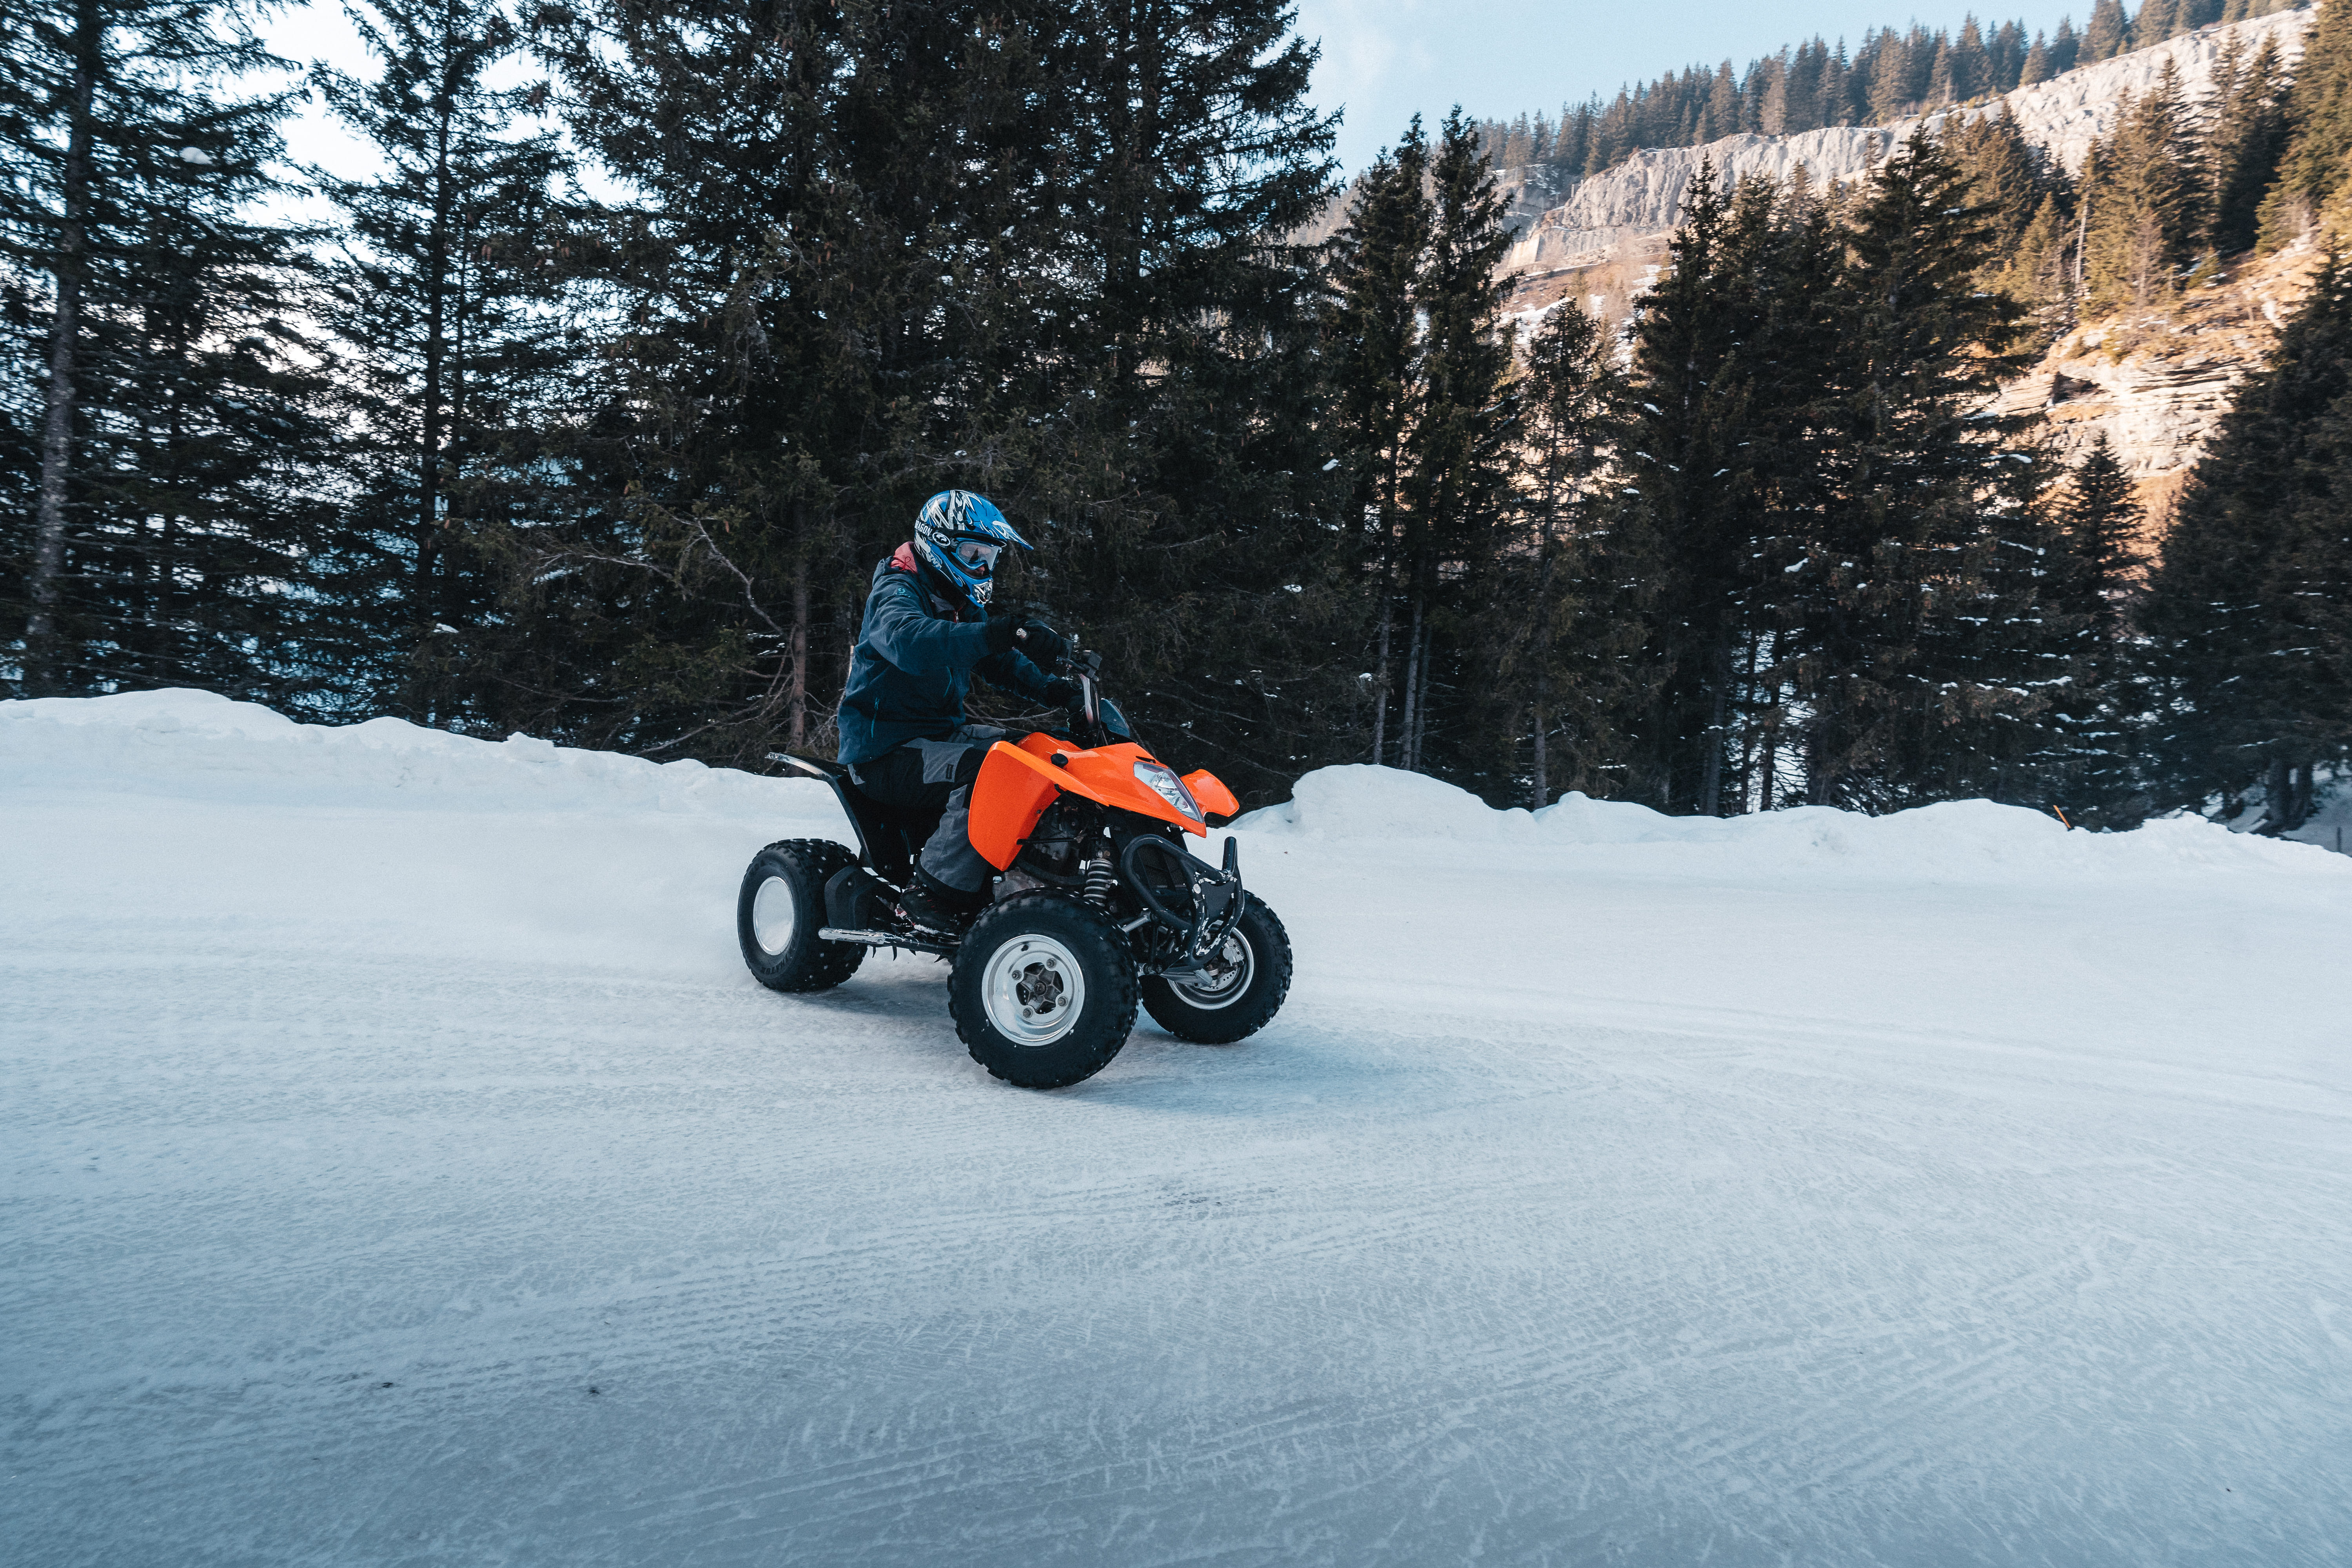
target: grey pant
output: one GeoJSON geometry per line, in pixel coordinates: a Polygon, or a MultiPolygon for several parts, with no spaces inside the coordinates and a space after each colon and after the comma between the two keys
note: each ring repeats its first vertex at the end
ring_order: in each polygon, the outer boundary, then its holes
{"type": "Polygon", "coordinates": [[[967,724],[943,739],[913,741],[852,767],[852,777],[866,795],[882,804],[905,810],[940,811],[940,821],[919,854],[919,869],[951,889],[975,894],[985,890],[995,870],[971,846],[969,837],[970,792],[987,749],[1006,733],[999,728],[967,724]]]}

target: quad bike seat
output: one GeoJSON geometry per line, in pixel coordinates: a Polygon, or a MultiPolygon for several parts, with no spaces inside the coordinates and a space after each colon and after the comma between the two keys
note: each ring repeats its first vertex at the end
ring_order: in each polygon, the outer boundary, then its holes
{"type": "Polygon", "coordinates": [[[909,880],[921,846],[937,827],[943,812],[890,806],[873,799],[859,788],[846,768],[837,763],[772,752],[769,759],[830,784],[858,835],[866,860],[882,879],[902,887],[909,880]]]}

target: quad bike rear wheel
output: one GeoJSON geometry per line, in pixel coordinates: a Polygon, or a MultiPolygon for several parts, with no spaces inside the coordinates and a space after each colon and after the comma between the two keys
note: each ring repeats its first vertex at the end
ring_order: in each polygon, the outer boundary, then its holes
{"type": "Polygon", "coordinates": [[[1200,973],[1176,978],[1150,975],[1140,982],[1141,1005],[1157,1023],[1181,1039],[1204,1044],[1230,1044],[1244,1039],[1264,1026],[1282,1006],[1292,977],[1292,954],[1286,929],[1269,908],[1251,895],[1242,916],[1200,973]]]}
{"type": "Polygon", "coordinates": [[[1115,1057],[1130,1035],[1139,1002],[1135,961],[1126,936],[1100,910],[1056,893],[1027,893],[999,901],[981,915],[961,941],[950,983],[950,1012],[971,1055],[993,1076],[1023,1088],[1056,1089],[1076,1083],[1097,1073],[1115,1057]]]}
{"type": "Polygon", "coordinates": [[[738,940],[747,966],[762,985],[780,992],[804,993],[832,988],[848,978],[861,964],[868,950],[862,944],[824,941],[816,934],[826,923],[824,890],[828,879],[856,859],[846,847],[828,840],[788,840],[771,844],[756,856],[745,874],[738,898],[738,940]]]}

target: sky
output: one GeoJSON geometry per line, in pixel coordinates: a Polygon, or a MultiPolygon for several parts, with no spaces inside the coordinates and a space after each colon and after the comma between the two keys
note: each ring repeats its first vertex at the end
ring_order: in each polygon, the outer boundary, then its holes
{"type": "MultiPolygon", "coordinates": [[[[1730,58],[1735,66],[1815,34],[1855,45],[1868,28],[1911,23],[1957,28],[1969,0],[1953,0],[1948,9],[1904,10],[1897,0],[1782,0],[1769,7],[1725,0],[1654,0],[1606,6],[1554,0],[1486,0],[1473,7],[1437,0],[1298,0],[1298,29],[1322,46],[1311,95],[1318,109],[1344,111],[1337,152],[1345,171],[1354,174],[1397,137],[1416,110],[1433,122],[1457,101],[1474,115],[1507,116],[1539,109],[1555,115],[1561,105],[1692,64],[1730,58]]],[[[301,62],[324,58],[346,70],[365,70],[364,58],[337,0],[315,0],[275,13],[264,29],[276,52],[301,62]]],[[[365,150],[313,108],[286,127],[292,157],[347,174],[363,174],[372,163],[365,150]]],[[[2089,5],[2037,0],[2004,6],[1996,0],[1983,19],[2022,18],[2030,27],[2053,28],[2062,13],[2087,17],[2089,5]]],[[[530,68],[519,62],[508,68],[519,79],[530,68]]]]}
{"type": "MultiPolygon", "coordinates": [[[[1323,47],[1311,94],[1320,109],[1345,109],[1337,153],[1347,172],[1357,172],[1400,135],[1414,111],[1433,123],[1456,101],[1473,115],[1507,116],[1540,109],[1556,116],[1560,105],[1699,62],[1711,65],[1728,57],[1738,70],[1748,60],[1814,35],[1856,46],[1866,30],[1887,26],[1958,28],[1969,0],[1952,0],[1948,8],[1906,9],[1901,0],[1784,0],[1767,6],[1724,0],[1652,0],[1608,5],[1547,0],[1485,0],[1472,7],[1440,0],[1298,0],[1299,31],[1323,47]]],[[[2053,29],[2061,14],[2073,14],[2079,28],[2090,6],[2042,1],[2002,5],[1976,12],[1987,25],[2017,17],[2032,28],[2053,29]]]]}

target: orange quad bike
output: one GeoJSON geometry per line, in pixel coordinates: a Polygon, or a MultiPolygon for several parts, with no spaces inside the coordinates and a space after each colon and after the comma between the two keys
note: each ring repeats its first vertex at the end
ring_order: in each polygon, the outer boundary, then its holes
{"type": "Polygon", "coordinates": [[[750,864],[738,898],[738,938],[747,966],[761,984],[782,993],[824,990],[846,981],[875,947],[929,952],[950,962],[950,1013],[972,1058],[996,1077],[1025,1088],[1064,1088],[1097,1073],[1124,1047],[1140,1006],[1175,1037],[1198,1043],[1233,1044],[1263,1028],[1284,1003],[1293,973],[1289,939],[1276,913],[1243,888],[1234,842],[1227,840],[1221,867],[1193,857],[1184,844],[1239,811],[1232,792],[1205,770],[1180,777],[1137,742],[1118,708],[1098,692],[1099,653],[1075,653],[1067,662],[1081,694],[1069,710],[1074,738],[1042,731],[991,747],[973,783],[968,819],[971,844],[996,870],[991,901],[960,936],[917,928],[898,908],[937,816],[889,808],[866,796],[838,764],[775,752],[770,759],[830,784],[860,840],[856,856],[832,840],[785,840],[767,846],[750,864]]]}

